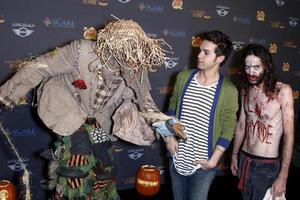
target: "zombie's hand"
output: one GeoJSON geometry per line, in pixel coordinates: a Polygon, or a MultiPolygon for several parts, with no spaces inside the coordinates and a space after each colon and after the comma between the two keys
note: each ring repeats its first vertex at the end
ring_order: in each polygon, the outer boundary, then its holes
{"type": "Polygon", "coordinates": [[[171,136],[177,136],[182,139],[187,139],[187,137],[185,133],[184,132],[184,126],[175,118],[171,118],[165,121],[162,121],[156,122],[152,124],[153,128],[162,136],[164,137],[171,136]]]}

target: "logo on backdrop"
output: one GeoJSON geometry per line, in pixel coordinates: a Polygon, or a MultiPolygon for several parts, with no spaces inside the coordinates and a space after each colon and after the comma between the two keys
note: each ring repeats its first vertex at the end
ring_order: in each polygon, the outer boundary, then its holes
{"type": "Polygon", "coordinates": [[[131,185],[135,183],[136,181],[136,177],[134,176],[130,176],[132,177],[123,178],[119,181],[126,185],[131,185]]]}
{"type": "Polygon", "coordinates": [[[294,92],[293,90],[293,95],[294,99],[299,99],[299,92],[300,91],[296,90],[294,92]]]}
{"type": "Polygon", "coordinates": [[[279,6],[280,7],[284,5],[286,3],[282,0],[275,0],[275,1],[278,7],[279,6]]]}
{"type": "Polygon", "coordinates": [[[181,30],[171,29],[165,28],[162,32],[164,36],[168,37],[181,38],[186,38],[186,32],[185,30],[181,30]]]}
{"type": "Polygon", "coordinates": [[[103,7],[108,6],[108,0],[98,0],[98,5],[103,6],[103,7]]]}
{"type": "Polygon", "coordinates": [[[294,27],[298,24],[299,18],[291,17],[289,17],[289,25],[292,27],[294,27]]]}
{"type": "Polygon", "coordinates": [[[285,71],[290,71],[290,64],[287,62],[283,62],[282,66],[282,70],[285,71]]]}
{"type": "Polygon", "coordinates": [[[163,5],[157,4],[148,4],[148,3],[146,4],[142,2],[138,5],[138,7],[140,10],[141,11],[145,11],[157,13],[162,13],[164,12],[164,8],[163,5]]]}
{"type": "Polygon", "coordinates": [[[1,15],[0,18],[0,24],[5,22],[5,19],[3,15],[1,15]]]}
{"type": "Polygon", "coordinates": [[[225,68],[227,69],[227,73],[230,75],[240,75],[241,74],[241,70],[240,67],[227,67],[229,68],[225,68]]]}
{"type": "Polygon", "coordinates": [[[140,158],[144,155],[144,149],[130,149],[132,150],[128,150],[128,155],[131,159],[136,160],[140,158]]]}
{"type": "Polygon", "coordinates": [[[259,44],[265,46],[266,46],[267,42],[266,43],[266,39],[262,38],[257,38],[251,37],[249,40],[250,43],[254,43],[259,44]]]}
{"type": "Polygon", "coordinates": [[[4,63],[9,65],[10,69],[13,70],[17,70],[19,67],[22,62],[23,64],[23,60],[4,60],[4,63]]]}
{"type": "Polygon", "coordinates": [[[300,70],[298,71],[294,71],[294,75],[296,76],[300,76],[300,70]]]}
{"type": "Polygon", "coordinates": [[[146,33],[147,36],[153,38],[157,38],[157,33],[146,33]]]}
{"type": "Polygon", "coordinates": [[[173,68],[177,66],[178,65],[179,57],[169,57],[165,59],[164,64],[166,69],[171,68],[173,68]]]}
{"type": "Polygon", "coordinates": [[[75,28],[75,22],[73,20],[65,19],[55,18],[51,19],[48,17],[43,20],[43,24],[47,27],[64,28],[75,28]]]}
{"type": "Polygon", "coordinates": [[[18,172],[22,170],[26,167],[28,166],[29,160],[28,158],[23,158],[22,160],[23,164],[18,160],[9,160],[7,163],[9,168],[14,171],[18,171],[18,172]]]}
{"type": "Polygon", "coordinates": [[[285,28],[284,24],[279,21],[270,21],[270,23],[272,28],[283,29],[285,28]]]}
{"type": "Polygon", "coordinates": [[[297,48],[297,45],[295,41],[283,41],[284,46],[288,48],[297,48]]]}
{"type": "Polygon", "coordinates": [[[278,52],[278,48],[277,44],[273,43],[270,43],[270,45],[269,49],[270,53],[275,54],[278,52]]]}
{"type": "Polygon", "coordinates": [[[235,16],[232,18],[234,23],[242,24],[246,25],[250,25],[251,23],[251,18],[250,17],[240,16],[235,16]]]}
{"type": "Polygon", "coordinates": [[[119,2],[124,4],[130,2],[132,0],[118,0],[119,2]]]}
{"type": "Polygon", "coordinates": [[[167,87],[162,87],[156,88],[159,90],[159,94],[171,94],[171,93],[173,89],[174,88],[170,87],[166,86],[167,87]]]}
{"type": "Polygon", "coordinates": [[[202,38],[199,36],[193,36],[192,39],[192,47],[197,48],[199,48],[202,42],[202,38]]]}
{"type": "Polygon", "coordinates": [[[265,16],[266,18],[265,12],[263,11],[258,10],[257,13],[257,20],[261,22],[264,22],[265,20],[265,16]]]}
{"type": "Polygon", "coordinates": [[[208,13],[207,11],[201,10],[189,10],[190,14],[191,12],[192,17],[197,18],[206,19],[210,19],[212,18],[208,13]]]}
{"type": "Polygon", "coordinates": [[[229,12],[230,7],[226,6],[218,5],[216,7],[216,11],[218,15],[222,17],[226,16],[229,12]]]}
{"type": "Polygon", "coordinates": [[[183,0],[173,0],[172,2],[172,6],[175,10],[176,9],[182,10],[183,8],[183,0]]]}
{"type": "Polygon", "coordinates": [[[233,46],[233,49],[236,51],[240,51],[243,47],[245,44],[245,42],[241,41],[234,41],[232,42],[233,46]]]}
{"type": "Polygon", "coordinates": [[[14,129],[10,130],[12,136],[17,137],[27,137],[36,135],[36,132],[34,128],[12,128],[14,129]]]}
{"type": "Polygon", "coordinates": [[[25,37],[30,36],[34,32],[33,28],[35,27],[35,24],[24,23],[20,23],[16,22],[17,23],[13,23],[12,26],[13,28],[12,29],[15,34],[21,37],[25,37]]]}
{"type": "Polygon", "coordinates": [[[96,5],[99,6],[97,5],[102,6],[108,6],[108,1],[106,0],[84,0],[80,1],[84,4],[89,5],[96,5]]]}

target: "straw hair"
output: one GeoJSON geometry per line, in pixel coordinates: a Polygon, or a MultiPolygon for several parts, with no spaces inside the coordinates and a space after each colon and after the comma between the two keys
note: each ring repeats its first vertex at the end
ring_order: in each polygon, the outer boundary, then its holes
{"type": "Polygon", "coordinates": [[[165,59],[165,55],[166,51],[161,47],[166,44],[163,39],[153,39],[148,37],[140,26],[135,22],[131,20],[119,20],[117,21],[111,22],[103,29],[98,32],[96,46],[95,50],[102,64],[111,70],[111,65],[108,64],[112,58],[120,65],[124,68],[136,72],[143,69],[146,69],[150,71],[155,71],[157,67],[163,63],[165,59]]]}

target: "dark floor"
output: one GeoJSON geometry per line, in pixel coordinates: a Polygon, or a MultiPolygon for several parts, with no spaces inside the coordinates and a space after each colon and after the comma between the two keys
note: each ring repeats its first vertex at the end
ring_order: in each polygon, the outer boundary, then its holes
{"type": "MultiPolygon", "coordinates": [[[[235,177],[229,176],[217,176],[211,186],[209,194],[209,200],[221,199],[241,200],[240,194],[238,190],[234,188],[236,188],[236,181],[235,177]]],[[[167,183],[162,185],[158,194],[154,196],[150,197],[146,197],[138,194],[135,189],[125,190],[119,191],[120,197],[121,195],[121,200],[173,200],[172,192],[170,183],[167,183]]]]}
{"type": "MultiPolygon", "coordinates": [[[[222,176],[217,176],[213,182],[210,189],[209,194],[208,200],[230,199],[231,200],[241,200],[240,192],[236,189],[237,187],[237,180],[235,176],[229,175],[224,175],[222,176]]],[[[167,180],[167,183],[162,185],[158,194],[154,196],[150,197],[141,196],[137,193],[135,189],[125,190],[118,191],[121,198],[121,200],[173,200],[171,185],[167,180]]],[[[289,200],[299,200],[300,198],[299,188],[300,176],[300,168],[297,168],[292,165],[290,169],[289,176],[287,184],[286,199],[289,200]]]]}

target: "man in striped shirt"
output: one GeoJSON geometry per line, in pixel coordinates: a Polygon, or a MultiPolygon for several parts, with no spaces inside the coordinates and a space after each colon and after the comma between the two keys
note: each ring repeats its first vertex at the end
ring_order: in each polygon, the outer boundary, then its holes
{"type": "Polygon", "coordinates": [[[170,165],[170,171],[172,182],[173,195],[175,200],[198,200],[207,199],[209,188],[216,174],[217,169],[217,165],[224,152],[228,147],[233,136],[236,119],[236,114],[238,107],[238,93],[236,88],[229,79],[225,77],[219,72],[220,66],[224,64],[231,52],[232,48],[232,44],[228,37],[223,33],[219,31],[211,31],[203,35],[198,56],[198,62],[197,69],[182,71],[177,76],[173,92],[170,101],[168,114],[177,117],[185,127],[185,132],[188,138],[186,141],[170,136],[165,139],[168,150],[173,158],[170,165]]]}

